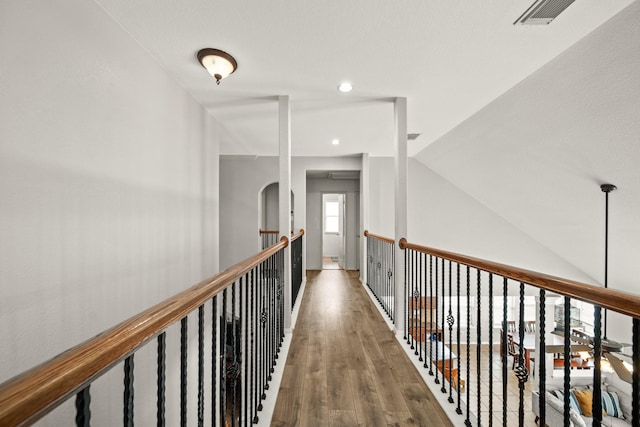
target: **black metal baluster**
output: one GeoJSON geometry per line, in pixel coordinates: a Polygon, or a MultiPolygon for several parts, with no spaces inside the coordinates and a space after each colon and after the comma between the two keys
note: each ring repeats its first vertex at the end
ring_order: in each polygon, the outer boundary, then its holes
{"type": "Polygon", "coordinates": [[[204,425],[204,305],[201,305],[198,309],[198,426],[201,427],[204,425]]]}
{"type": "Polygon", "coordinates": [[[217,383],[216,374],[218,370],[218,363],[220,363],[220,359],[217,355],[218,343],[217,337],[218,319],[217,309],[218,299],[216,295],[212,299],[212,316],[211,355],[211,388],[212,392],[211,407],[211,423],[215,425],[217,407],[216,402],[218,385],[217,383]]]}
{"type": "Polygon", "coordinates": [[[471,427],[470,414],[470,395],[471,385],[470,348],[470,332],[471,328],[470,317],[471,313],[470,309],[471,305],[470,300],[471,299],[470,292],[470,267],[466,265],[466,289],[467,303],[466,314],[467,320],[466,324],[467,328],[466,333],[466,351],[467,383],[466,388],[467,392],[466,405],[466,413],[465,426],[471,427]]]}
{"type": "MultiPolygon", "coordinates": [[[[274,356],[275,352],[275,318],[276,314],[275,305],[276,271],[277,266],[276,261],[276,256],[275,254],[271,257],[272,265],[272,276],[269,288],[269,327],[270,341],[269,356],[268,381],[272,381],[272,374],[274,371],[273,365],[275,364],[274,356]]],[[[269,389],[270,384],[268,382],[265,388],[269,389]]]]}
{"type": "Polygon", "coordinates": [[[524,317],[524,285],[521,281],[519,291],[519,364],[516,373],[519,385],[519,425],[524,426],[524,386],[528,379],[529,372],[524,363],[524,317]]]}
{"type": "Polygon", "coordinates": [[[481,271],[476,269],[477,273],[477,320],[477,332],[476,355],[476,359],[477,363],[476,367],[477,395],[477,419],[478,417],[477,425],[481,427],[481,375],[480,377],[481,369],[481,300],[481,271]]]}
{"type": "MultiPolygon", "coordinates": [[[[569,413],[570,405],[570,398],[569,394],[570,390],[570,339],[571,332],[570,325],[570,312],[571,306],[569,297],[564,297],[564,411],[563,415],[564,423],[564,427],[570,427],[570,420],[569,413]]],[[[596,365],[599,365],[599,354],[595,354],[596,365]]],[[[594,316],[598,317],[598,321],[596,322],[594,317],[594,323],[598,323],[599,323],[599,313],[594,316]]],[[[594,332],[599,335],[599,333],[595,332],[595,328],[599,328],[594,325],[594,332]]]]}
{"type": "MultiPolygon", "coordinates": [[[[594,361],[593,388],[593,401],[592,405],[593,415],[593,427],[599,427],[602,420],[602,411],[601,388],[602,381],[601,370],[602,348],[601,331],[601,307],[594,305],[594,361]]],[[[565,326],[565,332],[567,327],[565,326]]]]}
{"type": "Polygon", "coordinates": [[[423,362],[423,347],[422,343],[426,338],[425,319],[423,319],[423,313],[425,310],[425,303],[426,299],[422,290],[424,281],[423,278],[422,262],[423,254],[416,251],[418,259],[417,268],[418,285],[417,290],[418,295],[419,299],[418,308],[418,323],[419,331],[418,335],[420,338],[418,342],[419,350],[418,349],[419,357],[419,361],[423,362]]]}
{"type": "Polygon", "coordinates": [[[632,379],[632,411],[631,415],[633,427],[640,427],[640,320],[633,317],[632,324],[632,362],[633,366],[632,379]]]}
{"type": "Polygon", "coordinates": [[[250,391],[251,407],[250,411],[251,417],[251,422],[255,424],[258,422],[257,409],[257,368],[257,346],[254,345],[256,329],[257,316],[256,314],[257,304],[255,304],[254,289],[256,285],[257,274],[259,266],[251,271],[250,305],[250,314],[249,318],[250,330],[250,356],[251,360],[250,375],[250,391]]]}
{"type": "MultiPolygon", "coordinates": [[[[429,366],[429,375],[432,376],[434,375],[433,368],[433,342],[432,338],[434,321],[437,321],[437,315],[434,319],[433,313],[433,303],[434,299],[433,294],[433,256],[429,254],[429,321],[429,334],[428,338],[429,342],[429,356],[428,360],[429,366]]],[[[425,359],[425,368],[427,367],[426,365],[427,361],[425,359]]],[[[436,305],[437,303],[437,296],[436,298],[436,305]]]]}
{"type": "Polygon", "coordinates": [[[540,339],[540,353],[539,362],[536,358],[536,363],[538,367],[539,389],[539,425],[543,426],[546,425],[546,352],[542,349],[546,349],[546,299],[546,292],[544,289],[540,289],[540,319],[538,331],[540,339]]]}
{"type": "Polygon", "coordinates": [[[90,405],[91,400],[90,389],[90,385],[88,385],[76,394],[76,398],[75,402],[76,412],[75,421],[77,427],[89,427],[91,418],[90,405]]]}
{"type": "Polygon", "coordinates": [[[252,271],[245,274],[245,292],[244,290],[245,299],[243,304],[244,310],[244,314],[241,318],[241,322],[244,318],[244,353],[242,357],[244,361],[244,370],[242,375],[242,379],[244,392],[244,416],[243,418],[245,427],[248,425],[249,419],[249,414],[248,409],[250,405],[249,402],[249,363],[250,351],[248,342],[250,314],[249,313],[249,284],[252,271]]]}
{"type": "Polygon", "coordinates": [[[268,283],[269,265],[269,261],[267,260],[264,265],[265,269],[264,269],[259,288],[260,290],[260,323],[261,321],[260,338],[260,399],[258,409],[261,412],[263,408],[262,402],[266,397],[265,390],[267,363],[267,339],[268,337],[266,332],[267,314],[265,297],[266,298],[268,283]]]}
{"type": "Polygon", "coordinates": [[[408,310],[411,321],[411,349],[414,349],[414,355],[418,355],[417,344],[417,340],[418,336],[417,329],[418,325],[416,315],[415,317],[416,308],[418,301],[418,296],[416,295],[415,284],[415,259],[416,251],[411,251],[409,254],[409,273],[410,289],[410,293],[409,297],[413,300],[413,304],[408,304],[407,306],[412,308],[408,310]]]}
{"type": "MultiPolygon", "coordinates": [[[[157,426],[165,426],[165,394],[166,386],[165,388],[166,376],[166,332],[162,332],[157,339],[157,415],[157,426]]],[[[211,383],[215,385],[215,382],[211,383]]]]}
{"type": "Polygon", "coordinates": [[[181,349],[180,353],[181,357],[180,380],[180,423],[181,427],[187,427],[187,325],[188,317],[181,318],[181,349]]]}
{"type": "Polygon", "coordinates": [[[436,344],[435,359],[435,367],[436,365],[435,374],[435,383],[440,385],[439,376],[439,370],[438,366],[439,360],[439,354],[438,347],[443,344],[438,342],[438,331],[439,327],[438,323],[439,315],[438,315],[440,304],[439,294],[438,289],[439,271],[439,267],[438,257],[436,257],[435,262],[435,287],[434,285],[435,293],[435,324],[436,322],[435,329],[436,344]]]}
{"type": "Polygon", "coordinates": [[[507,311],[508,303],[508,292],[507,285],[508,279],[503,276],[503,316],[501,336],[501,349],[502,371],[502,378],[503,386],[502,390],[503,396],[502,410],[503,426],[506,427],[507,419],[507,400],[508,396],[507,389],[507,374],[508,342],[507,335],[508,315],[507,311]]]}
{"type": "Polygon", "coordinates": [[[408,302],[411,297],[409,289],[408,277],[409,265],[409,250],[405,250],[404,257],[405,272],[404,273],[404,287],[403,291],[405,296],[405,307],[407,307],[405,315],[405,333],[408,344],[411,344],[411,340],[410,321],[410,314],[408,308],[408,302]]]}
{"type": "Polygon", "coordinates": [[[132,354],[125,359],[124,366],[124,398],[123,425],[129,427],[133,427],[134,395],[134,361],[133,359],[134,355],[132,354]]]}
{"type": "MultiPolygon", "coordinates": [[[[453,325],[456,319],[453,317],[452,306],[452,263],[449,259],[448,268],[448,279],[449,305],[448,309],[447,322],[449,329],[449,348],[451,349],[453,346],[453,325]]],[[[443,362],[443,368],[448,371],[449,391],[448,403],[455,403],[452,394],[452,381],[453,383],[452,372],[454,360],[450,358],[448,364],[449,362],[449,366],[447,369],[444,365],[444,359],[443,362]]]]}
{"type": "Polygon", "coordinates": [[[220,409],[221,425],[225,425],[227,417],[227,403],[226,401],[227,389],[226,385],[227,381],[227,347],[226,343],[227,325],[227,311],[228,287],[222,291],[222,303],[220,317],[220,335],[219,339],[220,353],[220,394],[219,401],[220,409]]]}
{"type": "Polygon", "coordinates": [[[257,391],[258,395],[257,406],[257,411],[262,411],[263,408],[262,403],[263,396],[264,374],[265,346],[264,321],[266,321],[266,312],[264,309],[264,298],[266,279],[266,275],[268,271],[268,260],[266,260],[260,265],[261,272],[257,286],[257,314],[260,325],[257,331],[257,345],[258,349],[256,361],[258,369],[257,385],[258,387],[257,391]]]}
{"type": "Polygon", "coordinates": [[[237,380],[235,376],[236,372],[238,348],[237,350],[236,329],[236,287],[239,281],[235,281],[231,286],[231,334],[232,362],[231,385],[231,421],[230,425],[235,427],[236,421],[236,404],[237,380]]]}
{"type": "Polygon", "coordinates": [[[457,370],[458,374],[456,387],[457,395],[457,404],[456,413],[460,415],[462,412],[460,405],[461,403],[461,379],[462,375],[461,364],[461,354],[460,331],[460,273],[460,264],[456,262],[456,284],[457,306],[457,318],[456,337],[457,345],[456,354],[458,355],[457,360],[457,370]]]}
{"type": "Polygon", "coordinates": [[[446,370],[445,365],[445,357],[446,335],[445,330],[444,330],[446,322],[445,317],[445,305],[444,300],[446,292],[445,291],[445,260],[443,257],[441,260],[441,269],[442,299],[441,297],[442,303],[440,304],[442,308],[441,313],[441,326],[440,328],[442,336],[440,347],[442,349],[441,358],[442,356],[441,365],[438,365],[441,371],[442,375],[442,381],[441,392],[446,394],[446,389],[445,374],[446,370]]]}
{"type": "Polygon", "coordinates": [[[493,349],[493,273],[489,273],[489,294],[488,303],[489,307],[488,311],[489,317],[488,339],[489,343],[488,348],[488,358],[489,372],[488,376],[489,386],[489,416],[488,414],[489,422],[489,427],[492,427],[493,423],[493,349]]]}

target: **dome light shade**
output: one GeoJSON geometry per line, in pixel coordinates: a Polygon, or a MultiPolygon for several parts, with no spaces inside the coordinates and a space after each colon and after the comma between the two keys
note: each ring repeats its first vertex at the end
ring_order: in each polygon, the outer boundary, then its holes
{"type": "Polygon", "coordinates": [[[221,80],[233,73],[237,68],[237,62],[231,55],[221,50],[209,48],[206,48],[199,51],[197,55],[199,61],[204,68],[216,79],[216,83],[219,85],[221,80]]]}
{"type": "Polygon", "coordinates": [[[353,90],[353,85],[349,82],[343,82],[338,86],[338,90],[341,92],[346,93],[351,92],[352,88],[353,90]]]}

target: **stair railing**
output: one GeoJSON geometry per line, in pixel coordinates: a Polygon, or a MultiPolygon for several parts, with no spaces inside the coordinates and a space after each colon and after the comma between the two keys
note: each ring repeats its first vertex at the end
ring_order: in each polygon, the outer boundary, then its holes
{"type": "MultiPolygon", "coordinates": [[[[167,403],[165,399],[166,379],[170,374],[166,355],[167,343],[176,348],[178,343],[168,343],[167,328],[180,322],[180,364],[178,374],[180,378],[179,425],[187,425],[187,418],[195,417],[202,426],[206,407],[211,424],[230,426],[257,423],[284,336],[283,317],[284,309],[283,286],[284,250],[289,240],[284,236],[280,241],[251,258],[215,275],[135,316],[0,385],[0,426],[31,425],[75,395],[76,414],[75,423],[79,426],[89,426],[91,421],[91,387],[95,380],[123,361],[124,376],[122,417],[124,425],[134,425],[134,359],[137,351],[155,339],[157,343],[157,357],[156,424],[160,426],[173,423],[165,420],[167,403]],[[198,316],[197,344],[197,413],[188,413],[188,386],[188,316],[198,316]],[[211,310],[211,336],[204,337],[205,306],[211,310]],[[205,363],[210,364],[210,379],[211,388],[205,390],[205,363]],[[211,354],[204,355],[205,340],[210,340],[211,354]]],[[[152,424],[153,420],[145,420],[145,424],[152,424]]]]}
{"type": "MultiPolygon", "coordinates": [[[[634,426],[640,426],[640,296],[416,244],[400,239],[399,246],[404,250],[405,276],[404,298],[406,318],[403,332],[408,345],[429,376],[463,419],[466,426],[502,424],[523,426],[534,414],[538,425],[571,425],[574,414],[570,399],[575,373],[572,357],[578,347],[587,348],[593,360],[576,367],[582,369],[588,365],[591,378],[593,425],[601,425],[605,413],[603,394],[613,385],[604,383],[603,368],[608,357],[614,369],[606,373],[631,383],[631,407],[625,415],[634,426]],[[602,337],[601,314],[603,309],[627,316],[631,332],[632,368],[626,374],[612,362],[620,359],[620,344],[602,337]],[[554,366],[548,366],[547,360],[550,349],[562,357],[562,421],[549,414],[547,379],[552,377],[554,366]],[[572,329],[570,313],[572,300],[593,304],[594,310],[593,336],[587,338],[572,329]],[[525,294],[537,296],[536,321],[525,321],[525,294]],[[517,398],[510,394],[507,384],[515,378],[518,385],[517,398]],[[518,299],[514,314],[507,311],[509,295],[518,299]],[[548,303],[563,313],[561,317],[547,312],[548,303]],[[524,401],[525,388],[531,392],[531,405],[524,401]],[[537,372],[535,384],[528,384],[534,367],[537,372]],[[511,342],[521,343],[514,352],[510,352],[511,342]],[[508,357],[513,357],[512,369],[508,369],[508,357]],[[517,414],[511,411],[515,398],[517,405],[517,414]],[[554,303],[559,297],[562,303],[559,307],[554,303]],[[575,344],[578,339],[583,339],[581,347],[575,344]],[[499,351],[493,344],[500,342],[499,351]],[[535,362],[535,348],[539,357],[535,362]]],[[[386,286],[384,272],[393,261],[392,239],[384,238],[365,231],[367,238],[367,285],[381,305],[386,295],[396,295],[386,286]]]]}

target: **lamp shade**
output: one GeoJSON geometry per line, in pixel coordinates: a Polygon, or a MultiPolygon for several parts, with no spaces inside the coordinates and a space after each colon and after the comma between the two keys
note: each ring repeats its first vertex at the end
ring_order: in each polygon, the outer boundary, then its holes
{"type": "Polygon", "coordinates": [[[220,84],[220,80],[225,78],[234,72],[237,68],[237,62],[232,56],[225,52],[217,49],[206,48],[199,51],[197,55],[198,59],[201,64],[216,80],[217,84],[220,84]]]}

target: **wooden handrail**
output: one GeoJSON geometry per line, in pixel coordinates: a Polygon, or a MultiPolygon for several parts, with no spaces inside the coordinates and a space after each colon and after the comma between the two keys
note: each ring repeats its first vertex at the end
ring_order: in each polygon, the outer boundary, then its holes
{"type": "Polygon", "coordinates": [[[402,238],[399,243],[400,249],[411,249],[419,252],[436,256],[478,269],[503,276],[516,281],[528,284],[559,294],[597,305],[603,308],[636,318],[640,318],[640,296],[624,292],[575,281],[515,267],[451,252],[407,242],[406,238],[402,238]]]}
{"type": "Polygon", "coordinates": [[[304,235],[304,229],[299,229],[301,230],[297,233],[291,236],[290,242],[292,242],[301,237],[304,235]]]}
{"type": "Polygon", "coordinates": [[[279,230],[261,230],[260,228],[259,233],[260,234],[278,234],[279,232],[279,230]]]}
{"type": "Polygon", "coordinates": [[[81,390],[102,374],[159,334],[172,324],[183,318],[226,288],[269,257],[288,245],[288,239],[283,236],[278,244],[262,251],[256,255],[172,297],[94,337],[15,377],[0,385],[0,425],[5,426],[29,425],[34,423],[67,399],[81,390]]]}
{"type": "Polygon", "coordinates": [[[365,230],[364,233],[365,237],[371,237],[380,240],[384,241],[391,244],[395,244],[395,240],[390,238],[385,237],[378,235],[370,233],[368,230],[365,230]]]}

